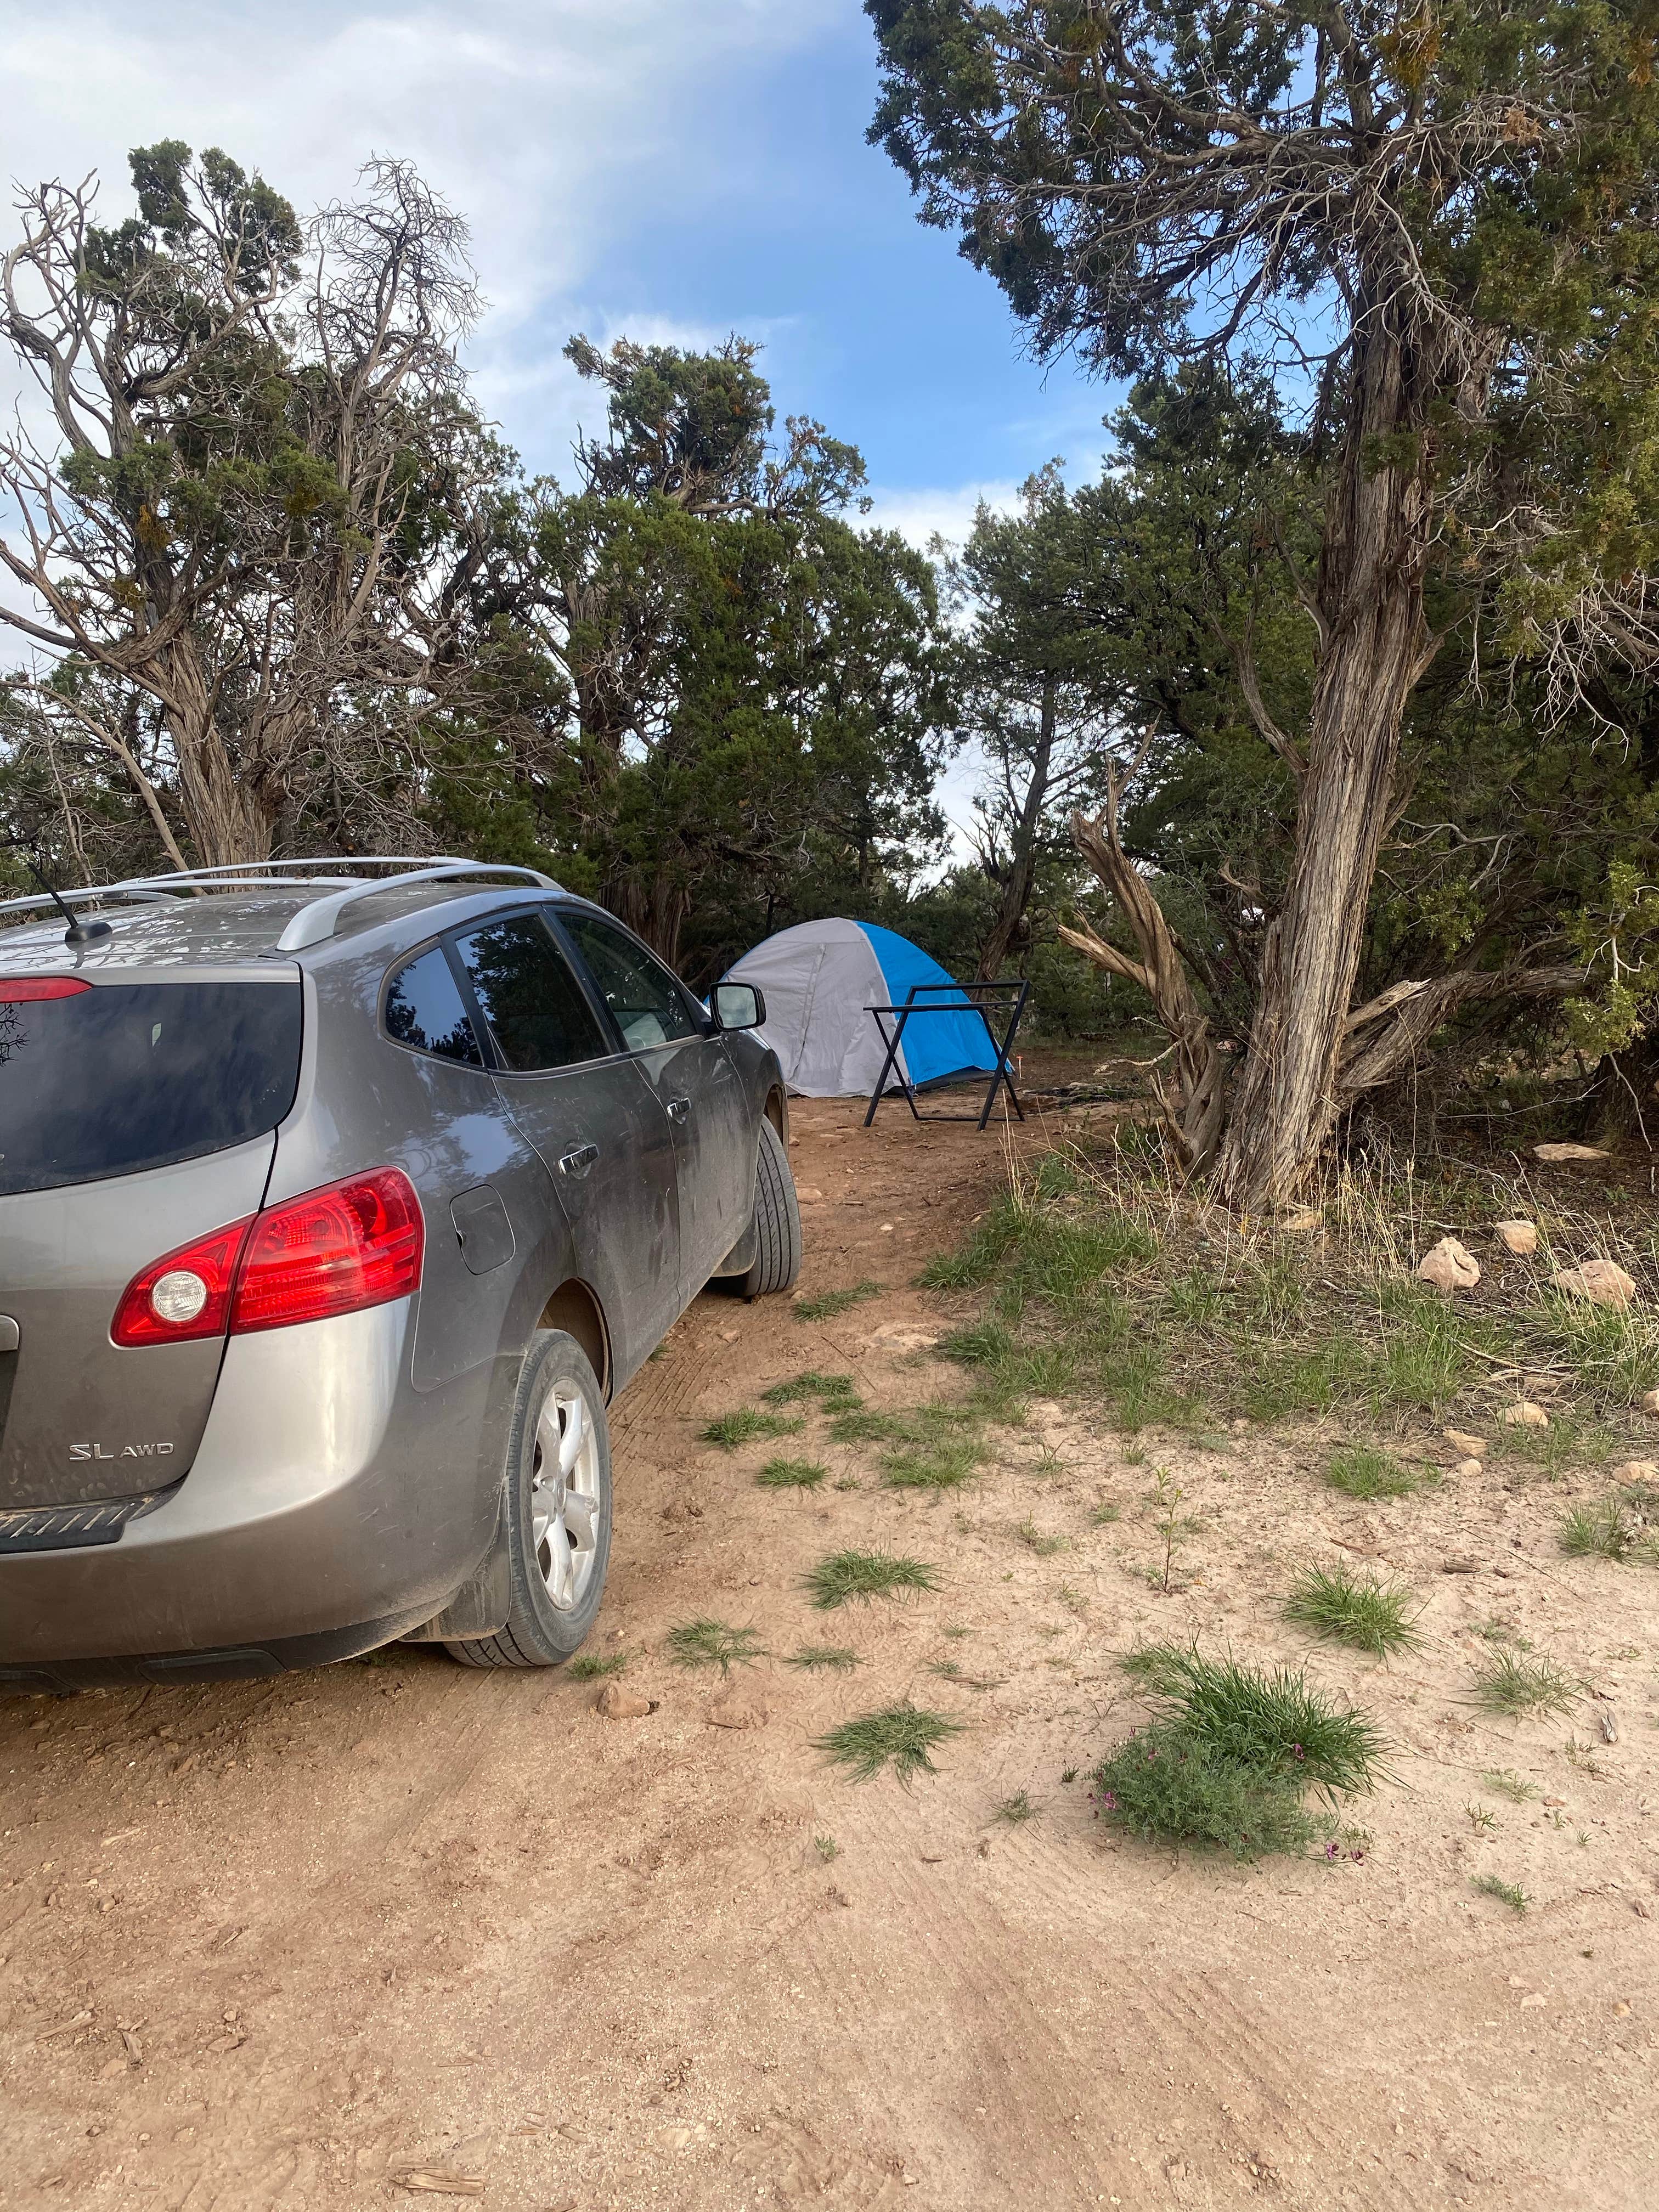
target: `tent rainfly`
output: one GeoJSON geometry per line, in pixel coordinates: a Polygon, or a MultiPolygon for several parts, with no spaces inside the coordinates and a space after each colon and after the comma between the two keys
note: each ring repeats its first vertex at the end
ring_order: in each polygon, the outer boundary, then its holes
{"type": "MultiPolygon", "coordinates": [[[[777,1052],[789,1089],[805,1097],[865,1096],[872,1090],[881,1069],[885,1048],[868,1006],[903,1005],[908,990],[918,984],[951,984],[947,971],[906,938],[878,925],[834,918],[799,924],[773,935],[741,957],[722,980],[752,984],[763,993],[768,1018],[758,1033],[777,1052]]],[[[914,1017],[906,1024],[901,1051],[902,1073],[916,1086],[995,1067],[995,1056],[984,1020],[963,1007],[914,1017]]]]}

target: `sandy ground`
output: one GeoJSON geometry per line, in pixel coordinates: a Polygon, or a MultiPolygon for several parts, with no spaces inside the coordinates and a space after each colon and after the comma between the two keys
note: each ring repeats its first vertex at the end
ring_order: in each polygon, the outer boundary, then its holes
{"type": "Polygon", "coordinates": [[[281,1681],[0,1703],[0,2204],[237,2211],[414,2203],[395,2168],[477,2178],[497,2212],[610,2208],[1226,2206],[1253,2197],[1303,2208],[1638,2208],[1659,2199],[1653,2060],[1659,2016],[1659,1573],[1559,1556],[1562,1487],[1503,1470],[1379,1507],[1351,1505],[1318,1483],[1319,1439],[1235,1437],[1224,1451],[1111,1435],[1055,1407],[965,1492],[934,1503],[879,1488],[871,1453],[805,1440],[851,1487],[802,1494],[756,1489],[763,1443],[726,1455],[695,1440],[701,1422],[805,1367],[847,1370],[874,1403],[901,1406],[960,1384],[916,1346],[945,1312],[908,1283],[987,1200],[1000,1168],[997,1140],[886,1112],[870,1135],[850,1105],[800,1105],[794,1161],[807,1200],[806,1291],[877,1277],[888,1293],[830,1323],[803,1324],[788,1306],[701,1298],[616,1411],[617,1549],[594,1649],[630,1654],[625,1684],[659,1702],[643,1719],[601,1717],[591,1682],[474,1674],[413,1647],[281,1681]],[[1110,1840],[1090,1817],[1085,1771],[1141,1714],[1114,1659],[1138,1641],[1197,1632],[1245,1658],[1289,1657],[1373,1711],[1395,1743],[1394,1784],[1358,1808],[1340,1858],[1234,1868],[1110,1840]],[[1360,1557],[1408,1577],[1424,1599],[1425,1650],[1388,1670],[1303,1640],[1277,1613],[1295,1563],[1360,1557]],[[811,1743],[828,1726],[904,1692],[966,1724],[915,1790],[842,1781],[811,1743]],[[1563,1720],[1495,1723],[1468,1702],[1469,1669],[1494,1621],[1528,1638],[1605,1692],[1563,1720]],[[936,1564],[944,1588],[912,1603],[814,1614],[798,1580],[824,1552],[882,1543],[936,1564]],[[666,1663],[666,1628],[704,1613],[756,1628],[773,1657],[732,1677],[760,1726],[712,1725],[722,1681],[666,1663]],[[1194,1516],[1169,1595],[1154,1588],[1151,1486],[1164,1466],[1194,1516]],[[805,1641],[854,1645],[856,1672],[814,1675],[781,1662],[805,1641]],[[1530,1777],[1540,1796],[1511,1804],[1481,1784],[1492,1767],[1530,1777]],[[1524,1916],[1472,1890],[1482,1871],[1524,1886],[1524,1916]],[[1024,1790],[1037,1817],[1011,1826],[998,1805],[1024,1790]]]}

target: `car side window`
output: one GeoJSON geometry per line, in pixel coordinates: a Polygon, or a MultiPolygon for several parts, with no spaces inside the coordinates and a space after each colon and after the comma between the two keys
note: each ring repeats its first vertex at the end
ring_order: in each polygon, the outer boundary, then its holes
{"type": "Polygon", "coordinates": [[[483,1054],[456,981],[441,947],[434,946],[405,964],[393,977],[386,996],[384,1020],[386,1034],[395,1041],[416,1050],[468,1066],[483,1067],[483,1054]]]}
{"type": "Polygon", "coordinates": [[[564,957],[538,916],[525,915],[494,923],[459,939],[456,946],[505,1069],[519,1073],[545,1071],[605,1057],[614,1049],[564,957]]]}
{"type": "Polygon", "coordinates": [[[594,981],[614,1017],[630,1050],[638,1050],[702,1034],[684,991],[670,972],[619,929],[590,915],[563,911],[559,918],[575,942],[594,981]]]}

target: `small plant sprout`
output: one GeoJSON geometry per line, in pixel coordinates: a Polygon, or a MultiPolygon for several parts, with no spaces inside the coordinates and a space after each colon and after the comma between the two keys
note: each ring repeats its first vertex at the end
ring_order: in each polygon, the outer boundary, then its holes
{"type": "Polygon", "coordinates": [[[758,1632],[751,1627],[734,1627],[709,1617],[672,1625],[665,1638],[668,1656],[674,1663],[690,1668],[718,1665],[724,1674],[735,1663],[751,1663],[766,1655],[758,1642],[758,1632]]]}
{"type": "Polygon", "coordinates": [[[1097,1527],[1110,1525],[1120,1521],[1121,1516],[1121,1509],[1120,1505],[1109,1501],[1101,1501],[1092,1509],[1090,1517],[1091,1525],[1097,1527]]]}
{"type": "Polygon", "coordinates": [[[1486,1788],[1517,1804],[1536,1799],[1540,1795],[1538,1785],[1512,1769],[1486,1770],[1480,1778],[1486,1788]]]}
{"type": "Polygon", "coordinates": [[[808,1672],[833,1672],[849,1671],[860,1664],[857,1653],[852,1648],[811,1644],[799,1648],[786,1660],[786,1663],[808,1672]]]}
{"type": "Polygon", "coordinates": [[[1155,1499],[1161,1510],[1153,1527],[1164,1544],[1161,1566],[1150,1579],[1163,1594],[1169,1595],[1174,1588],[1174,1563],[1176,1547],[1182,1536],[1194,1525],[1190,1519],[1182,1519],[1178,1510],[1186,1492],[1181,1486],[1172,1482],[1167,1470],[1160,1468],[1156,1474],[1155,1499]]]}
{"type": "Polygon", "coordinates": [[[755,1478],[758,1486],[771,1488],[793,1488],[802,1491],[810,1491],[819,1487],[828,1480],[828,1470],[820,1463],[806,1460],[776,1457],[765,1463],[755,1478]]]}
{"type": "Polygon", "coordinates": [[[1077,1617],[1083,1618],[1089,1611],[1089,1600],[1085,1594],[1068,1583],[1061,1582],[1057,1587],[1055,1593],[1060,1602],[1077,1617]]]}
{"type": "Polygon", "coordinates": [[[1495,1832],[1498,1824],[1496,1817],[1490,1809],[1470,1802],[1465,1805],[1466,1814],[1476,1833],[1486,1834],[1495,1832]]]}
{"type": "Polygon", "coordinates": [[[826,1863],[832,1863],[840,1854],[840,1848],[833,1838],[826,1835],[818,1835],[814,1838],[814,1847],[820,1859],[826,1863]]]}
{"type": "Polygon", "coordinates": [[[628,1664],[628,1656],[624,1651],[605,1656],[590,1653],[579,1653],[568,1662],[567,1672],[569,1679],[580,1682],[586,1682],[622,1674],[628,1664]]]}
{"type": "Polygon", "coordinates": [[[918,1772],[937,1772],[931,1753],[962,1730],[963,1723],[915,1706],[908,1699],[844,1723],[815,1741],[813,1747],[845,1769],[854,1781],[868,1781],[890,1766],[896,1778],[906,1787],[918,1772]]]}
{"type": "Polygon", "coordinates": [[[853,1600],[864,1601],[913,1591],[932,1591],[938,1587],[936,1570],[925,1563],[908,1557],[877,1551],[848,1550],[829,1556],[811,1570],[805,1579],[805,1586],[818,1609],[830,1609],[853,1600]]]}
{"type": "Polygon", "coordinates": [[[1474,1877],[1471,1886],[1477,1894],[1491,1897],[1503,1903],[1518,1914],[1525,1913],[1531,1901],[1527,1893],[1518,1884],[1505,1881],[1494,1875],[1486,1874],[1474,1877]]]}
{"type": "Polygon", "coordinates": [[[883,1285],[867,1279],[850,1287],[826,1291],[810,1297],[799,1297],[794,1302],[793,1311],[796,1319],[805,1323],[837,1318],[860,1304],[881,1295],[883,1285]]]}
{"type": "Polygon", "coordinates": [[[714,1443],[730,1452],[758,1437],[775,1437],[799,1432],[804,1425],[801,1420],[744,1408],[717,1417],[705,1425],[700,1432],[701,1441],[714,1443]]]}
{"type": "Polygon", "coordinates": [[[1310,1568],[1297,1579],[1284,1606],[1286,1619],[1319,1637],[1345,1643],[1380,1658],[1418,1647],[1421,1640],[1411,1621],[1409,1592],[1370,1577],[1352,1577],[1342,1569],[1310,1568]]]}
{"type": "Polygon", "coordinates": [[[1062,1784],[1069,1784],[1076,1780],[1079,1770],[1076,1766],[1069,1766],[1062,1771],[1060,1777],[1062,1784]]]}
{"type": "Polygon", "coordinates": [[[1572,1557],[1597,1557],[1622,1563],[1639,1548],[1640,1531],[1632,1528],[1624,1501],[1617,1498],[1570,1510],[1560,1522],[1559,1537],[1561,1551],[1572,1557]]]}
{"type": "Polygon", "coordinates": [[[1579,1687],[1565,1672],[1547,1657],[1528,1656],[1503,1649],[1474,1669],[1474,1689],[1476,1700],[1490,1711],[1510,1718],[1539,1717],[1569,1712],[1578,1701],[1579,1687]]]}
{"type": "Polygon", "coordinates": [[[995,1810],[996,1818],[1011,1826],[1021,1826],[1036,1818],[1039,1808],[1027,1790],[1022,1790],[999,1802],[995,1810]]]}
{"type": "Polygon", "coordinates": [[[1039,1557],[1050,1557],[1070,1547],[1065,1536],[1041,1531],[1029,1517],[1019,1525],[1017,1533],[1021,1541],[1039,1557]]]}

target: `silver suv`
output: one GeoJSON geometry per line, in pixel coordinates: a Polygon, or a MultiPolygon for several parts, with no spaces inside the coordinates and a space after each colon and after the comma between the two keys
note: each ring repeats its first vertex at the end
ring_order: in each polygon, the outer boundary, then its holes
{"type": "Polygon", "coordinates": [[[400,1637],[436,1641],[473,1666],[552,1666],[578,1649],[599,1608],[611,1543],[611,1492],[605,1408],[711,1277],[751,1297],[793,1282],[800,1243],[779,1060],[750,1031],[765,1011],[751,988],[720,986],[707,1009],[614,918],[531,871],[445,861],[372,878],[361,860],[157,878],[66,896],[74,910],[42,923],[33,900],[0,939],[0,1680],[39,1687],[269,1673],[346,1658],[400,1637]]]}

